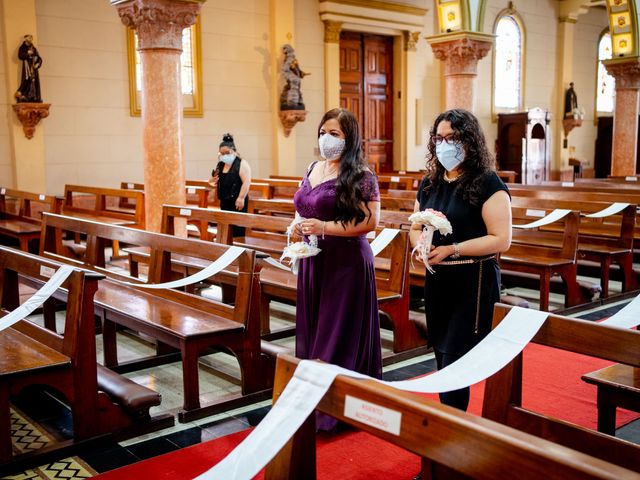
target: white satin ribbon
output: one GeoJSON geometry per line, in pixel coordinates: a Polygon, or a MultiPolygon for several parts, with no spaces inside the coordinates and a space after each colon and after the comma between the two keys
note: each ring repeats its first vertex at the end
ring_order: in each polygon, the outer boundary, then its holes
{"type": "Polygon", "coordinates": [[[380,233],[370,244],[374,257],[376,256],[387,247],[400,231],[399,229],[384,228],[380,233]]]}
{"type": "Polygon", "coordinates": [[[0,319],[0,331],[9,327],[28,316],[37,308],[43,304],[64,282],[74,270],[74,266],[62,265],[38,291],[17,308],[0,319]]]}
{"type": "Polygon", "coordinates": [[[572,210],[564,209],[558,209],[554,210],[544,217],[536,221],[532,222],[528,224],[518,225],[512,225],[513,228],[526,229],[535,228],[546,225],[550,224],[562,218],[568,214],[572,210]]]}
{"type": "Polygon", "coordinates": [[[227,267],[245,251],[243,247],[230,246],[226,252],[204,269],[192,275],[174,281],[157,284],[149,284],[128,282],[111,278],[119,283],[130,286],[154,289],[164,289],[177,288],[197,283],[215,275],[227,267]]]}
{"type": "Polygon", "coordinates": [[[632,328],[640,325],[640,294],[637,297],[611,317],[599,323],[603,325],[624,328],[632,328]]]}
{"type": "MultiPolygon", "coordinates": [[[[248,480],[254,477],[281,449],[313,411],[323,397],[338,374],[362,379],[370,377],[332,365],[302,360],[276,403],[259,425],[229,455],[210,470],[199,476],[196,480],[248,480]]],[[[473,349],[457,361],[432,375],[412,380],[395,382],[380,382],[398,389],[415,392],[430,393],[449,391],[465,387],[483,380],[497,372],[519,354],[539,330],[550,313],[513,307],[498,326],[473,349]]]]}
{"type": "Polygon", "coordinates": [[[616,214],[625,209],[630,203],[615,202],[609,206],[597,212],[589,214],[585,214],[584,216],[590,218],[601,218],[616,214]]]}

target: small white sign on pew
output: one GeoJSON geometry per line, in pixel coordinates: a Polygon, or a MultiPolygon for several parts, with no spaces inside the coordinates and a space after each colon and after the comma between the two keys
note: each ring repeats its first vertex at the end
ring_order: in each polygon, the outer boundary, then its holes
{"type": "Polygon", "coordinates": [[[637,177],[633,176],[627,176],[626,178],[625,176],[625,181],[630,181],[635,182],[639,179],[637,177]]]}
{"type": "Polygon", "coordinates": [[[526,217],[532,217],[541,218],[545,216],[546,212],[543,210],[527,209],[525,213],[526,217]]]}
{"type": "Polygon", "coordinates": [[[345,397],[344,416],[373,427],[398,436],[400,435],[400,428],[402,415],[401,412],[395,411],[379,405],[347,395],[345,397]]]}
{"type": "Polygon", "coordinates": [[[561,186],[564,187],[574,187],[574,182],[564,181],[566,182],[561,182],[561,186]]]}

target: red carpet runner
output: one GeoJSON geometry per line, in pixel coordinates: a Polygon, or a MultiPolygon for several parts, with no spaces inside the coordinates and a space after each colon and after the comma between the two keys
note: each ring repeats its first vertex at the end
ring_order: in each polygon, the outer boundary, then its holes
{"type": "MultiPolygon", "coordinates": [[[[609,362],[531,344],[525,349],[524,368],[523,406],[537,412],[566,420],[592,429],[596,429],[595,387],[580,381],[580,375],[608,366],[609,362]]],[[[331,480],[343,478],[375,480],[380,479],[410,479],[420,469],[420,462],[418,457],[365,433],[359,432],[351,432],[333,436],[320,436],[318,442],[318,480],[331,480]]],[[[246,430],[225,437],[183,449],[112,471],[99,476],[100,480],[130,480],[144,478],[182,480],[191,479],[205,471],[220,460],[238,444],[250,431],[246,430]]],[[[484,387],[484,383],[472,387],[470,413],[480,414],[484,387]]],[[[618,425],[623,425],[639,416],[623,410],[618,410],[618,425]]],[[[426,396],[432,398],[437,398],[436,394],[426,396]]]]}

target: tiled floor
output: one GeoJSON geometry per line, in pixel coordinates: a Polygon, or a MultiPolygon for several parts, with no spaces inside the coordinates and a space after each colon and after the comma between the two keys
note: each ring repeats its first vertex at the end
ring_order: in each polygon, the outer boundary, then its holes
{"type": "MultiPolygon", "coordinates": [[[[258,424],[269,410],[271,401],[266,401],[223,413],[197,421],[177,425],[162,431],[94,449],[79,456],[79,465],[85,465],[87,469],[76,468],[78,474],[69,473],[63,478],[86,478],[92,470],[99,473],[155,456],[236,432],[258,424]]],[[[162,405],[154,409],[152,413],[165,412],[176,413],[182,405],[182,380],[180,363],[173,363],[159,367],[139,371],[126,375],[137,382],[152,387],[163,395],[162,405]]],[[[17,403],[24,412],[49,431],[55,431],[60,438],[69,438],[71,434],[71,418],[66,408],[50,397],[24,395],[17,403]]],[[[240,387],[215,375],[210,365],[224,368],[227,372],[239,375],[237,363],[229,355],[215,354],[205,357],[200,370],[202,395],[213,397],[222,393],[240,392],[240,387]]],[[[423,355],[385,368],[383,377],[387,380],[403,380],[430,372],[435,369],[435,362],[432,355],[423,355]]],[[[126,360],[153,353],[152,344],[130,333],[119,332],[119,359],[126,360]]],[[[294,316],[293,306],[275,304],[272,313],[272,327],[283,326],[290,323],[294,316]]],[[[593,320],[609,316],[627,302],[621,302],[581,313],[584,318],[593,320]]],[[[640,444],[640,420],[618,430],[617,436],[640,444]]],[[[290,338],[278,342],[291,347],[294,340],[290,338]]],[[[526,297],[526,291],[519,289],[510,293],[526,297]]],[[[38,478],[25,475],[5,478],[38,478]]],[[[561,305],[561,297],[555,299],[556,305],[561,305]]],[[[384,332],[383,337],[390,338],[391,332],[384,332]]],[[[420,312],[414,310],[413,315],[421,316],[420,312]]],[[[535,298],[538,292],[533,292],[530,297],[535,298]]],[[[101,360],[101,350],[97,357],[101,360]]],[[[99,348],[101,343],[98,337],[99,348]]]]}

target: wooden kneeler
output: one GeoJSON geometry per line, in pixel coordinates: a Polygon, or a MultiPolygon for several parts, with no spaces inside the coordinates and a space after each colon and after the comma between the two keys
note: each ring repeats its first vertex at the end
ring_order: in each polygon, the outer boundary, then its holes
{"type": "MultiPolygon", "coordinates": [[[[463,478],[503,479],[508,478],[531,479],[609,479],[638,478],[637,474],[624,468],[486,419],[468,414],[407,392],[400,391],[370,380],[359,380],[339,375],[318,406],[318,410],[397,445],[425,458],[430,468],[422,478],[463,478]],[[346,394],[401,413],[400,435],[395,435],[343,416],[346,394]]],[[[315,417],[312,413],[294,436],[267,466],[265,479],[270,480],[316,479],[315,417]]],[[[299,360],[281,354],[278,358],[274,391],[275,402],[291,378],[299,360]]]]}

